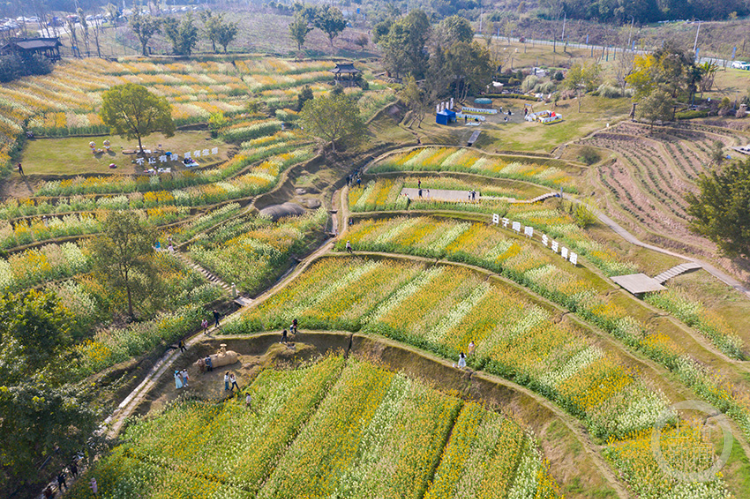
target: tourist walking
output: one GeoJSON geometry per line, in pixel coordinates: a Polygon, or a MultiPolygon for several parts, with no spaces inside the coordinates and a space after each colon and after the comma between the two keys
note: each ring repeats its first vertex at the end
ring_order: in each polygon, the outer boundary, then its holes
{"type": "Polygon", "coordinates": [[[67,490],[67,487],[65,473],[64,471],[61,471],[57,478],[58,486],[58,488],[61,492],[63,489],[67,490]]]}
{"type": "Polygon", "coordinates": [[[475,348],[475,344],[472,339],[469,344],[467,349],[468,355],[473,355],[475,348]]]}
{"type": "Polygon", "coordinates": [[[248,392],[245,399],[245,403],[247,408],[249,409],[251,408],[252,398],[250,393],[248,392]]]}
{"type": "Polygon", "coordinates": [[[182,352],[186,351],[186,348],[183,340],[180,340],[178,344],[178,346],[180,350],[180,352],[182,352]]]}
{"type": "Polygon", "coordinates": [[[189,376],[187,369],[183,369],[182,373],[181,371],[181,375],[183,382],[183,386],[188,388],[189,376]]]}
{"type": "Polygon", "coordinates": [[[228,371],[225,373],[224,380],[225,391],[229,391],[230,389],[230,380],[229,373],[228,371]]]}
{"type": "Polygon", "coordinates": [[[239,388],[235,375],[232,373],[230,376],[231,388],[229,389],[233,391],[234,388],[237,388],[239,393],[239,388]]]}
{"type": "Polygon", "coordinates": [[[77,465],[74,461],[69,467],[69,469],[74,479],[78,477],[78,470],[77,465]]]}
{"type": "Polygon", "coordinates": [[[174,374],[176,390],[182,388],[183,385],[182,378],[180,373],[177,369],[174,374]]]}
{"type": "Polygon", "coordinates": [[[346,244],[346,251],[351,254],[353,254],[353,249],[351,244],[350,241],[347,241],[346,244]]]}
{"type": "Polygon", "coordinates": [[[21,177],[25,176],[23,169],[22,164],[19,162],[17,166],[17,169],[21,177]]]}
{"type": "Polygon", "coordinates": [[[281,340],[280,343],[287,343],[287,331],[285,328],[282,332],[281,336],[281,340]]]}
{"type": "Polygon", "coordinates": [[[94,496],[98,496],[98,486],[97,482],[95,478],[92,478],[90,482],[90,487],[94,496]]]}
{"type": "Polygon", "coordinates": [[[208,356],[205,359],[205,364],[208,372],[209,372],[213,371],[213,367],[211,358],[212,357],[208,356]]]}
{"type": "Polygon", "coordinates": [[[459,356],[458,364],[458,368],[462,369],[466,367],[466,357],[464,353],[462,351],[459,356]]]}
{"type": "Polygon", "coordinates": [[[209,325],[208,321],[204,318],[201,323],[201,328],[202,328],[205,335],[209,334],[208,333],[208,329],[209,325]]]}
{"type": "Polygon", "coordinates": [[[421,179],[419,179],[418,182],[418,189],[421,189],[421,179]]]}
{"type": "Polygon", "coordinates": [[[51,486],[48,485],[44,490],[43,492],[45,499],[49,499],[54,497],[54,493],[51,487],[51,486]]]}
{"type": "Polygon", "coordinates": [[[361,188],[361,178],[357,178],[357,187],[360,188],[361,188]]]}
{"type": "Polygon", "coordinates": [[[214,321],[215,321],[215,325],[217,328],[220,327],[220,315],[218,311],[214,309],[213,313],[214,321]]]}
{"type": "Polygon", "coordinates": [[[296,335],[298,332],[298,321],[295,317],[292,322],[292,332],[296,335]]]}

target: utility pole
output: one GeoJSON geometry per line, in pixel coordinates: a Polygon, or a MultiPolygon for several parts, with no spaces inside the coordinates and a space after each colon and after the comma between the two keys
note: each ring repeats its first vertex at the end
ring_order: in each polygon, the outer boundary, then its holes
{"type": "Polygon", "coordinates": [[[634,21],[634,17],[631,16],[631,26],[630,26],[628,42],[626,47],[630,47],[631,46],[631,42],[632,32],[634,21]]]}
{"type": "Polygon", "coordinates": [[[564,21],[562,30],[561,43],[565,42],[564,41],[565,34],[566,20],[566,14],[564,11],[564,21]]]}

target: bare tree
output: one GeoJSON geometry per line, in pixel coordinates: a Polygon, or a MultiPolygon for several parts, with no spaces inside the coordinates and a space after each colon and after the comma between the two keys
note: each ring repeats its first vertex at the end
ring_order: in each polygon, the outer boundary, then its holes
{"type": "Polygon", "coordinates": [[[624,47],[619,57],[614,65],[613,69],[616,81],[620,88],[622,96],[625,94],[626,79],[628,75],[630,75],[634,66],[634,60],[635,54],[626,47],[624,47]]]}

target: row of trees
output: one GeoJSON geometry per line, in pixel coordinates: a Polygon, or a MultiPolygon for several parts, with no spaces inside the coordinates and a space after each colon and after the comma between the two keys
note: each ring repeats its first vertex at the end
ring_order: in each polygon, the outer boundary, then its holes
{"type": "Polygon", "coordinates": [[[433,27],[424,11],[415,8],[406,16],[389,18],[377,24],[373,29],[373,40],[382,50],[384,64],[390,75],[397,78],[404,77],[405,84],[401,96],[421,125],[427,105],[449,95],[464,100],[469,94],[484,90],[491,80],[494,68],[488,48],[474,41],[474,32],[467,19],[456,16],[448,17],[433,27]],[[424,84],[417,85],[417,80],[424,80],[424,84]]]}
{"type": "MultiPolygon", "coordinates": [[[[157,34],[162,33],[170,40],[174,54],[189,56],[193,51],[200,37],[201,31],[196,24],[192,13],[188,13],[179,20],[173,17],[169,17],[162,19],[138,11],[129,18],[129,26],[139,40],[142,50],[142,55],[148,56],[148,42],[157,34]]],[[[200,13],[203,35],[211,42],[213,51],[217,52],[217,45],[222,47],[225,54],[229,44],[236,38],[238,31],[238,23],[225,20],[223,13],[216,14],[208,10],[200,13]]]]}
{"type": "Polygon", "coordinates": [[[540,5],[546,12],[548,16],[555,18],[562,18],[564,13],[569,18],[597,20],[603,22],[615,22],[619,23],[628,22],[632,18],[639,22],[653,22],[661,20],[694,19],[708,20],[712,19],[719,20],[750,13],[750,3],[746,0],[728,0],[718,3],[711,0],[541,0],[540,5]]]}
{"type": "Polygon", "coordinates": [[[298,51],[301,51],[307,36],[313,29],[320,29],[328,37],[330,46],[333,47],[334,40],[346,27],[346,22],[341,11],[337,8],[326,5],[321,7],[315,6],[304,6],[299,3],[295,3],[293,7],[295,12],[293,21],[289,24],[289,31],[293,40],[297,43],[298,51]]]}

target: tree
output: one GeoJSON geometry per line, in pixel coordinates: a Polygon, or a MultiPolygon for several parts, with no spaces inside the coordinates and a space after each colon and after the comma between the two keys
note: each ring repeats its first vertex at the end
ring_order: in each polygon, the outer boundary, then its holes
{"type": "Polygon", "coordinates": [[[653,126],[656,121],[667,121],[671,119],[673,110],[673,99],[669,91],[664,88],[658,88],[649,95],[641,99],[638,104],[638,109],[637,113],[639,118],[649,122],[651,130],[653,130],[653,126]]]}
{"type": "Polygon", "coordinates": [[[218,40],[218,36],[219,30],[222,24],[222,18],[223,14],[214,15],[210,9],[200,12],[200,18],[203,23],[203,30],[206,37],[212,43],[212,52],[217,53],[216,45],[218,40]]]}
{"type": "Polygon", "coordinates": [[[337,8],[328,6],[319,9],[315,16],[314,25],[328,36],[330,45],[332,48],[334,39],[346,28],[346,22],[341,11],[337,8]]]}
{"type": "Polygon", "coordinates": [[[147,49],[148,43],[153,36],[161,32],[161,23],[159,19],[151,16],[142,15],[140,12],[136,11],[129,19],[129,25],[131,29],[138,38],[142,47],[142,56],[148,56],[147,49]]]}
{"type": "Polygon", "coordinates": [[[89,27],[88,23],[85,18],[84,12],[82,8],[77,8],[77,14],[79,18],[79,22],[83,31],[84,43],[85,48],[87,56],[90,52],[89,45],[89,27]]]}
{"type": "Polygon", "coordinates": [[[305,85],[300,92],[297,97],[298,97],[297,111],[301,111],[303,109],[306,102],[313,99],[314,97],[313,91],[309,85],[305,85]]]}
{"type": "Polygon", "coordinates": [[[307,35],[312,29],[304,16],[299,13],[295,14],[293,21],[289,26],[290,34],[292,38],[298,45],[298,51],[301,51],[307,35]]]}
{"type": "Polygon", "coordinates": [[[599,77],[601,69],[597,63],[580,62],[573,65],[568,72],[565,83],[568,88],[576,91],[578,104],[578,112],[580,112],[583,93],[593,91],[599,84],[599,77]]]}
{"type": "Polygon", "coordinates": [[[101,31],[101,19],[94,19],[93,24],[93,30],[92,30],[95,43],[97,51],[97,56],[101,59],[101,53],[100,38],[99,38],[101,31]]]}
{"type": "Polygon", "coordinates": [[[689,101],[697,89],[697,85],[702,77],[702,71],[695,63],[693,57],[668,42],[664,47],[657,50],[652,54],[642,55],[635,55],[633,71],[624,79],[636,90],[635,98],[639,99],[649,94],[658,87],[669,92],[673,98],[682,97],[689,101]]]}
{"type": "Polygon", "coordinates": [[[171,117],[171,108],[165,97],[160,97],[153,94],[143,86],[131,83],[114,86],[103,94],[103,102],[100,115],[105,125],[109,126],[115,134],[132,139],[137,138],[140,151],[143,153],[142,138],[154,132],[159,131],[170,137],[174,135],[175,127],[171,117]]]}
{"type": "Polygon", "coordinates": [[[61,460],[67,460],[74,452],[82,449],[96,426],[96,411],[91,407],[89,398],[83,387],[64,385],[71,374],[65,370],[69,361],[65,357],[77,328],[75,317],[52,291],[29,290],[21,293],[0,295],[0,440],[3,444],[0,448],[0,496],[9,497],[23,483],[35,483],[41,479],[38,466],[45,457],[58,458],[52,462],[52,468],[58,466],[61,460]]]}
{"type": "Polygon", "coordinates": [[[238,22],[223,22],[220,27],[218,33],[218,43],[223,47],[225,55],[228,51],[228,46],[236,37],[238,33],[238,22]]]}
{"type": "Polygon", "coordinates": [[[443,19],[439,24],[438,31],[442,39],[441,42],[446,46],[450,46],[458,42],[472,42],[474,36],[474,32],[469,22],[466,18],[455,15],[443,19]]]}
{"type": "Polygon", "coordinates": [[[305,131],[310,135],[325,143],[329,144],[335,152],[337,144],[352,142],[363,137],[366,128],[361,118],[358,104],[355,100],[342,93],[338,95],[323,96],[306,101],[300,114],[300,118],[304,126],[305,131]]]}
{"type": "Polygon", "coordinates": [[[383,62],[390,73],[397,77],[401,74],[410,74],[419,79],[423,78],[427,71],[429,64],[429,53],[424,49],[430,35],[431,26],[429,20],[423,11],[415,9],[406,16],[391,24],[388,33],[378,37],[378,43],[383,52],[383,62]]]}
{"type": "Polygon", "coordinates": [[[739,161],[728,165],[721,170],[701,175],[697,182],[699,189],[698,195],[689,192],[685,197],[689,204],[688,213],[692,218],[690,226],[692,231],[707,238],[716,243],[726,256],[747,258],[750,254],[750,212],[747,208],[750,204],[750,159],[743,162],[739,161]]]}
{"type": "Polygon", "coordinates": [[[701,74],[700,85],[699,85],[701,93],[710,91],[713,86],[715,79],[716,74],[718,70],[718,65],[713,62],[706,62],[699,66],[701,74]]]}
{"type": "Polygon", "coordinates": [[[421,128],[421,124],[424,119],[427,103],[424,93],[417,84],[413,76],[410,76],[405,80],[403,89],[398,94],[400,98],[412,112],[413,120],[418,122],[418,128],[421,128]]]}
{"type": "Polygon", "coordinates": [[[198,29],[194,24],[192,13],[187,13],[179,23],[176,18],[167,18],[164,22],[164,30],[165,34],[172,44],[174,53],[180,55],[190,56],[198,40],[199,33],[198,29]]]}
{"type": "Polygon", "coordinates": [[[238,26],[236,22],[225,22],[223,13],[219,13],[218,15],[214,15],[209,9],[200,13],[201,20],[203,23],[203,30],[206,36],[211,43],[213,52],[217,53],[217,44],[222,46],[225,54],[227,52],[227,46],[233,41],[237,34],[238,30],[238,26]]]}
{"type": "Polygon", "coordinates": [[[123,290],[127,297],[128,315],[134,319],[133,301],[136,297],[139,301],[150,295],[156,284],[155,280],[158,273],[155,268],[153,243],[156,237],[151,229],[142,222],[136,213],[128,211],[111,211],[104,224],[104,233],[92,241],[91,249],[95,275],[99,276],[113,288],[123,290]]]}
{"type": "Polygon", "coordinates": [[[463,42],[457,42],[446,52],[446,65],[449,75],[452,75],[454,96],[459,100],[463,100],[471,93],[477,93],[486,87],[491,81],[493,71],[489,51],[476,42],[471,43],[463,42]]]}
{"type": "Polygon", "coordinates": [[[366,48],[369,43],[369,40],[367,36],[368,35],[362,34],[354,40],[355,45],[359,46],[361,50],[364,50],[365,46],[366,48]]]}
{"type": "Polygon", "coordinates": [[[713,164],[719,166],[723,162],[725,158],[724,147],[724,143],[716,139],[713,143],[710,149],[710,157],[713,164]]]}

